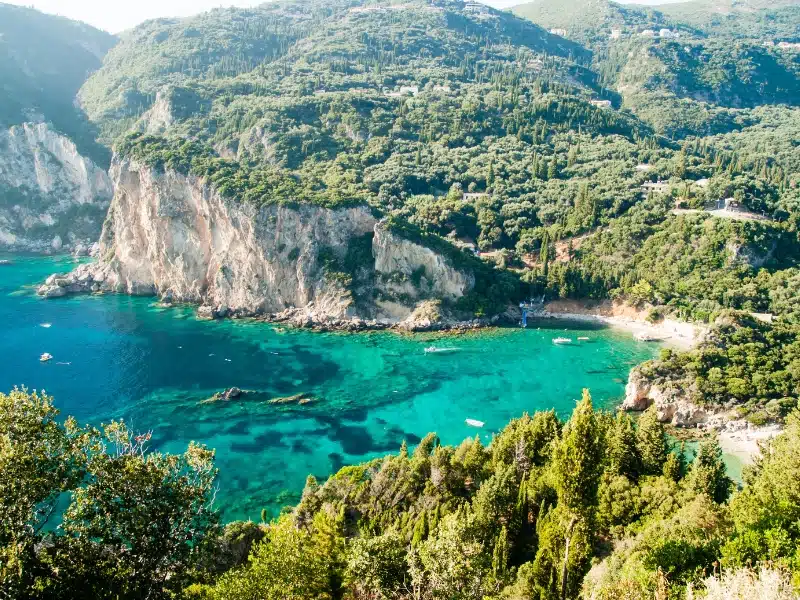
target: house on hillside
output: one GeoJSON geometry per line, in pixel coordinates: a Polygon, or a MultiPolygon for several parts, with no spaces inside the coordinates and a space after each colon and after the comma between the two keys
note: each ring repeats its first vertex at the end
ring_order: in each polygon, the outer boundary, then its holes
{"type": "Polygon", "coordinates": [[[724,210],[729,211],[739,211],[743,209],[742,203],[734,198],[730,197],[724,200],[724,210]]]}
{"type": "Polygon", "coordinates": [[[675,39],[679,37],[679,33],[666,28],[662,28],[659,32],[659,37],[665,39],[675,39]]]}
{"type": "Polygon", "coordinates": [[[567,36],[567,32],[565,29],[561,28],[552,28],[554,29],[550,29],[549,33],[553,35],[556,35],[561,37],[565,37],[567,36]]]}
{"type": "Polygon", "coordinates": [[[670,189],[670,184],[667,182],[657,181],[659,182],[646,182],[641,186],[641,190],[643,194],[656,193],[661,194],[665,194],[669,193],[670,189]]]}
{"type": "Polygon", "coordinates": [[[792,43],[784,41],[777,44],[778,48],[784,50],[800,50],[800,43],[792,43]]]}
{"type": "Polygon", "coordinates": [[[612,107],[612,102],[609,100],[590,100],[590,103],[594,106],[598,108],[607,109],[611,109],[612,107]]]}
{"type": "Polygon", "coordinates": [[[656,37],[656,33],[654,30],[650,29],[645,29],[647,30],[643,30],[640,34],[641,37],[654,38],[656,37]]]}
{"type": "Polygon", "coordinates": [[[386,97],[393,98],[409,96],[417,96],[419,93],[419,86],[400,86],[399,90],[394,91],[387,88],[383,88],[383,93],[386,97]]]}
{"type": "Polygon", "coordinates": [[[489,195],[485,192],[467,192],[463,194],[462,199],[465,202],[472,202],[486,197],[489,195]]]}
{"type": "Polygon", "coordinates": [[[477,2],[467,2],[464,7],[464,11],[471,14],[484,14],[489,12],[489,8],[485,5],[477,2]]]}
{"type": "Polygon", "coordinates": [[[610,37],[611,40],[618,40],[622,38],[622,30],[620,29],[616,29],[616,28],[611,30],[610,37]]]}

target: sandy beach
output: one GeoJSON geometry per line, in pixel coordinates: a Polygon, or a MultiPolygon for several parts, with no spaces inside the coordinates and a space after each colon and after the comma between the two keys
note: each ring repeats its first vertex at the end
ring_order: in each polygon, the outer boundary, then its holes
{"type": "Polygon", "coordinates": [[[548,303],[544,310],[536,314],[537,317],[599,323],[628,332],[635,337],[643,336],[652,341],[657,341],[681,350],[689,350],[698,344],[703,338],[706,329],[696,324],[666,318],[654,324],[646,320],[647,312],[623,304],[607,302],[586,305],[573,301],[560,300],[548,303]]]}
{"type": "Polygon", "coordinates": [[[782,429],[780,425],[772,425],[761,427],[755,427],[748,424],[746,428],[735,431],[724,431],[719,434],[720,445],[724,454],[734,456],[746,465],[753,463],[755,459],[760,453],[759,442],[765,442],[773,438],[781,433],[782,429]]]}

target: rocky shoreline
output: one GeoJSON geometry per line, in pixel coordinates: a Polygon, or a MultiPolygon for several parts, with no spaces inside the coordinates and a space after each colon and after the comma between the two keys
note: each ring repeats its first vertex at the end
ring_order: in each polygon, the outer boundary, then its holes
{"type": "MultiPolygon", "coordinates": [[[[358,317],[334,317],[316,308],[314,301],[302,308],[289,308],[277,313],[260,312],[243,309],[233,309],[223,305],[217,306],[202,304],[197,307],[196,312],[199,319],[215,320],[224,319],[255,319],[266,323],[283,324],[298,328],[324,332],[340,331],[345,332],[382,331],[415,332],[462,332],[517,324],[519,320],[509,313],[488,318],[460,320],[449,318],[435,320],[414,314],[403,320],[379,319],[366,319],[358,317]]],[[[37,290],[38,296],[48,299],[77,295],[112,293],[123,293],[146,296],[157,296],[156,290],[152,288],[129,290],[110,283],[113,279],[106,276],[101,264],[84,264],[69,273],[51,275],[37,290]]],[[[160,299],[166,305],[178,302],[167,296],[160,299]]]]}

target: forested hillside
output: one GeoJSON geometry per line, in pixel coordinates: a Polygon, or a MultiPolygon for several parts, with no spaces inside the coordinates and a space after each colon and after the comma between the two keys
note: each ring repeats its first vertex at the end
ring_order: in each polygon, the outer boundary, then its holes
{"type": "Polygon", "coordinates": [[[46,120],[52,122],[58,130],[77,141],[83,148],[91,148],[95,140],[93,134],[82,129],[85,121],[74,107],[75,96],[89,75],[101,66],[104,55],[116,42],[114,36],[78,22],[41,13],[32,9],[0,3],[0,126],[8,127],[30,121],[46,120]]]}

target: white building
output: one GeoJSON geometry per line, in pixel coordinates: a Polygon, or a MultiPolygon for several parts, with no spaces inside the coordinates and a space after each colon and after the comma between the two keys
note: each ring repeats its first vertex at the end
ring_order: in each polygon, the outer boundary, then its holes
{"type": "Polygon", "coordinates": [[[644,194],[649,194],[650,192],[662,194],[667,194],[670,190],[670,184],[666,182],[647,182],[642,185],[641,189],[644,194]]]}
{"type": "Polygon", "coordinates": [[[560,28],[554,28],[550,30],[550,34],[555,35],[557,35],[561,37],[566,37],[567,33],[568,32],[564,29],[560,28]]]}
{"type": "Polygon", "coordinates": [[[666,28],[662,28],[659,32],[659,37],[666,39],[675,39],[679,37],[678,33],[666,28]]]}
{"type": "Polygon", "coordinates": [[[464,7],[464,11],[469,13],[476,14],[480,14],[487,13],[489,9],[486,5],[476,2],[467,2],[464,7]]]}
{"type": "Polygon", "coordinates": [[[612,108],[612,102],[609,100],[591,100],[590,103],[594,106],[599,108],[608,109],[612,108]]]}
{"type": "Polygon", "coordinates": [[[617,40],[621,39],[622,35],[622,30],[620,29],[611,29],[610,39],[615,40],[617,40]]]}
{"type": "Polygon", "coordinates": [[[408,95],[417,96],[419,93],[419,86],[401,86],[399,90],[400,95],[408,95]]]}
{"type": "Polygon", "coordinates": [[[645,37],[653,38],[656,36],[656,32],[654,30],[650,29],[645,29],[647,30],[643,30],[640,34],[640,36],[645,37]]]}

